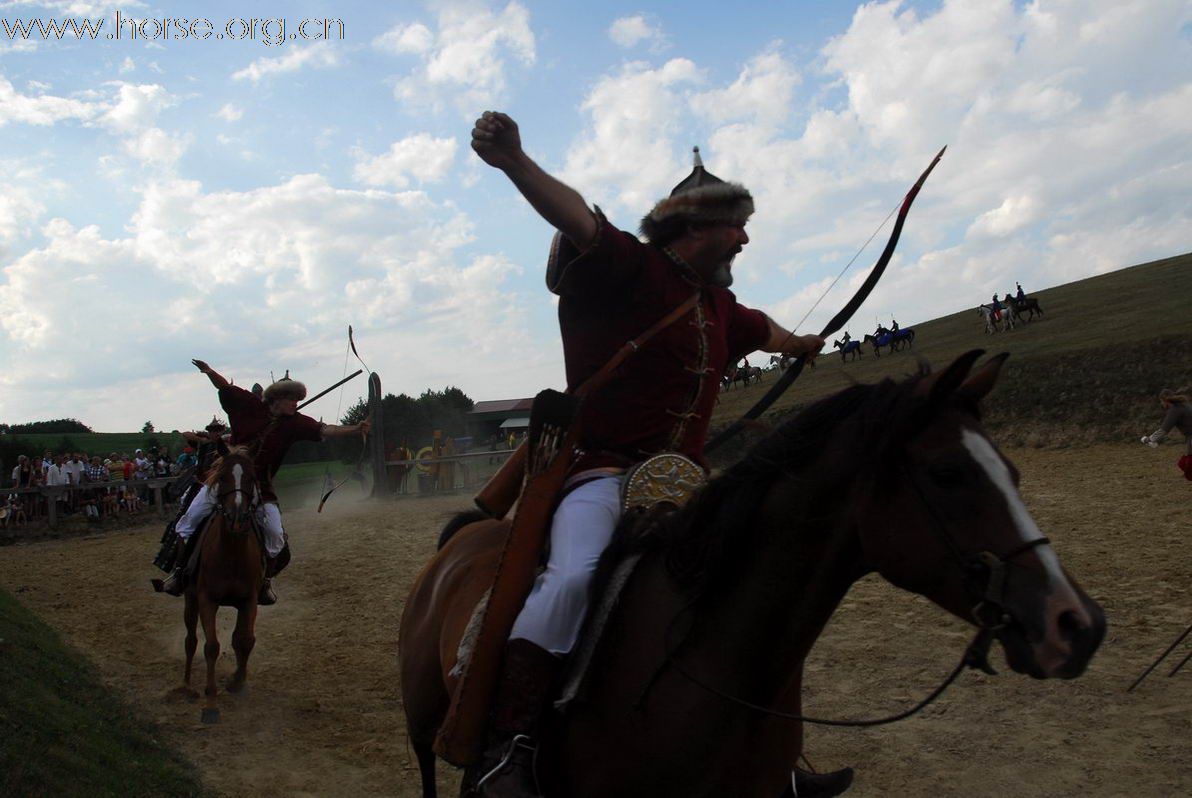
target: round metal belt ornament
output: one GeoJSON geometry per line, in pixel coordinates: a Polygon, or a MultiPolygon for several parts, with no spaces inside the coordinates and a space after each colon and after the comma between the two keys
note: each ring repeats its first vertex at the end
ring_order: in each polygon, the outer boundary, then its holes
{"type": "Polygon", "coordinates": [[[622,510],[649,509],[660,503],[669,503],[681,508],[706,481],[706,475],[702,468],[691,459],[676,453],[664,453],[653,456],[631,468],[626,475],[622,489],[622,510]]]}

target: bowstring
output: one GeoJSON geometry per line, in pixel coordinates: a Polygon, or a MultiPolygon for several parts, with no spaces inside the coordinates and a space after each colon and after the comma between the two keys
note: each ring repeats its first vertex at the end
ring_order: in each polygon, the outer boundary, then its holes
{"type": "Polygon", "coordinates": [[[795,335],[797,330],[815,310],[864,251],[876,236],[885,226],[902,205],[904,199],[897,203],[851,259],[837,275],[832,282],[788,334],[779,349],[783,349],[795,335]]]}
{"type": "MultiPolygon", "coordinates": [[[[337,403],[337,410],[335,416],[335,423],[340,423],[344,390],[346,386],[341,385],[337,403]]],[[[325,494],[329,493],[328,488],[329,485],[334,485],[335,481],[331,477],[329,461],[325,473],[325,478],[323,488],[325,494]]],[[[346,376],[347,367],[349,362],[350,349],[350,345],[345,348],[345,353],[342,378],[346,376]]],[[[331,492],[335,489],[331,487],[331,492]]]]}

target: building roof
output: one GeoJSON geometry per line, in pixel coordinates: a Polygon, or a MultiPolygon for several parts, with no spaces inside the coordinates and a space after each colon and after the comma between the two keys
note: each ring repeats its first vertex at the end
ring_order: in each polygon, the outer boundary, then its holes
{"type": "Polygon", "coordinates": [[[474,415],[479,414],[509,412],[529,412],[533,401],[532,397],[521,399],[495,400],[476,402],[470,414],[474,415]]]}

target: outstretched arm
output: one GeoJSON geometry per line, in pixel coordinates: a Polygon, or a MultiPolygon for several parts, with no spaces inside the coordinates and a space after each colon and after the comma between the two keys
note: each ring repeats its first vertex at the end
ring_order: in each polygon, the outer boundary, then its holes
{"type": "Polygon", "coordinates": [[[216,372],[205,362],[200,360],[195,359],[191,361],[201,372],[207,375],[213,385],[218,389],[227,388],[230,384],[226,379],[216,372]]]}
{"type": "Polygon", "coordinates": [[[550,224],[565,235],[580,249],[586,249],[594,240],[598,229],[596,218],[581,195],[546,172],[527,155],[522,148],[517,124],[505,113],[487,111],[476,121],[472,134],[472,149],[489,165],[502,170],[536,211],[550,224]]]}
{"type": "Polygon", "coordinates": [[[761,350],[772,353],[787,354],[795,356],[806,356],[809,361],[814,359],[822,349],[825,343],[824,339],[816,335],[809,335],[797,336],[780,326],[772,318],[766,317],[769,324],[769,338],[761,350]]]}
{"type": "Polygon", "coordinates": [[[324,438],[333,437],[342,437],[356,434],[367,435],[371,425],[371,421],[367,419],[359,424],[351,425],[332,425],[328,424],[323,426],[322,433],[324,438]]]}

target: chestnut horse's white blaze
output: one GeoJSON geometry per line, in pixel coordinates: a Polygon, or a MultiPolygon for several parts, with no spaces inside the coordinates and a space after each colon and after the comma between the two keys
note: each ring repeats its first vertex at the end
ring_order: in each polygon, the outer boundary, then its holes
{"type": "MultiPolygon", "coordinates": [[[[1094,623],[1061,567],[1057,555],[1050,546],[1038,546],[1030,551],[1041,563],[1046,575],[1048,588],[1045,637],[1033,645],[1040,665],[1048,675],[1054,674],[1071,656],[1071,646],[1059,627],[1060,619],[1071,612],[1082,626],[1090,627],[1094,623]]],[[[984,436],[969,429],[963,429],[961,433],[963,444],[1004,497],[1011,519],[1025,544],[1045,537],[1024,504],[1004,460],[984,436]]]]}
{"type": "Polygon", "coordinates": [[[241,491],[242,478],[244,470],[242,465],[236,464],[233,468],[234,485],[236,490],[235,499],[235,503],[238,510],[241,506],[243,501],[243,495],[241,491]]]}

